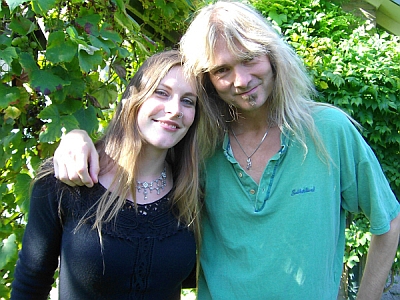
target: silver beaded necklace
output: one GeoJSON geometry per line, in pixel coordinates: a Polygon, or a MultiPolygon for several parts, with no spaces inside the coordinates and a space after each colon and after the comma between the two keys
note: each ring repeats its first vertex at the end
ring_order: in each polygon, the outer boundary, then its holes
{"type": "Polygon", "coordinates": [[[246,169],[249,170],[251,169],[252,165],[251,157],[253,156],[260,147],[265,139],[267,135],[270,128],[270,125],[267,129],[267,130],[261,140],[261,141],[251,155],[247,155],[247,153],[246,153],[238,140],[238,139],[233,129],[231,129],[233,135],[240,148],[247,158],[247,164],[246,169]]]}
{"type": "Polygon", "coordinates": [[[154,190],[156,190],[158,196],[162,190],[166,187],[167,183],[167,177],[166,168],[164,165],[164,169],[161,173],[160,177],[150,182],[145,181],[141,182],[142,181],[136,181],[136,188],[139,193],[143,190],[144,200],[147,200],[148,196],[147,196],[150,191],[150,193],[154,190]]]}

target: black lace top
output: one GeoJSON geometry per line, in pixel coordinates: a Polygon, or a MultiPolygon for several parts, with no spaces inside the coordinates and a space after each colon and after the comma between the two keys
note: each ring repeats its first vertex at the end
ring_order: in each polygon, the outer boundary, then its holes
{"type": "Polygon", "coordinates": [[[180,291],[183,280],[188,277],[195,265],[195,243],[193,233],[183,226],[179,226],[170,206],[169,194],[157,201],[147,205],[140,205],[137,212],[131,202],[127,201],[115,220],[103,225],[102,233],[103,249],[101,248],[98,233],[91,229],[94,220],[90,218],[80,229],[75,228],[82,217],[89,216],[96,206],[96,202],[105,190],[99,183],[92,189],[84,187],[66,189],[64,185],[52,177],[48,177],[35,184],[32,195],[29,218],[15,272],[11,299],[46,299],[53,281],[53,276],[60,258],[59,281],[59,295],[61,300],[68,299],[180,299],[180,291]]]}

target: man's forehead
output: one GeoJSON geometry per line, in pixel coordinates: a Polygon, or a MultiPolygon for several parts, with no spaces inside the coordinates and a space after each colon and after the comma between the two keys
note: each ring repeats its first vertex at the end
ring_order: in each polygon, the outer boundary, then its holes
{"type": "Polygon", "coordinates": [[[228,46],[227,42],[223,39],[221,39],[216,42],[211,52],[210,58],[210,67],[213,68],[217,67],[221,65],[227,65],[234,64],[241,60],[241,53],[244,54],[242,53],[248,52],[243,46],[239,45],[235,45],[235,48],[238,50],[237,53],[233,53],[232,49],[228,46]]]}

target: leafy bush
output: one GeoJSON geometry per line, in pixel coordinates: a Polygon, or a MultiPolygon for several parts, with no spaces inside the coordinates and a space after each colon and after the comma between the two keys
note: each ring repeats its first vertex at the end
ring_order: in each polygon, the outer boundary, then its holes
{"type": "Polygon", "coordinates": [[[64,131],[79,127],[86,130],[94,136],[108,122],[113,106],[130,77],[145,58],[158,50],[175,45],[184,29],[185,19],[193,9],[190,1],[158,1],[146,0],[84,1],[34,0],[29,2],[8,0],[1,3],[0,14],[1,19],[0,48],[1,81],[0,90],[0,115],[3,120],[0,125],[0,263],[0,298],[8,298],[15,264],[20,247],[28,210],[29,182],[41,160],[52,155],[64,131]]]}
{"type": "MultiPolygon", "coordinates": [[[[303,59],[313,77],[319,93],[318,101],[327,102],[342,108],[363,126],[362,134],[374,151],[397,198],[400,199],[400,99],[400,44],[399,37],[376,28],[366,20],[362,20],[342,10],[339,1],[307,0],[284,0],[274,1],[254,0],[250,2],[278,28],[303,59]]],[[[348,219],[348,227],[346,231],[346,251],[344,259],[346,269],[350,269],[364,259],[370,244],[369,221],[360,214],[348,219]]],[[[398,250],[393,267],[393,273],[400,271],[400,253],[398,250]]]]}

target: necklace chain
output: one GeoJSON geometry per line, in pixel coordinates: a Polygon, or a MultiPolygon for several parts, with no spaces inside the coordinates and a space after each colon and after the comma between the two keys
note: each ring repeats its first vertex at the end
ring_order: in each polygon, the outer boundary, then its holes
{"type": "Polygon", "coordinates": [[[256,148],[251,155],[247,155],[247,154],[243,148],[238,140],[238,139],[233,129],[231,129],[233,135],[240,148],[247,158],[247,164],[246,169],[249,170],[251,169],[252,165],[251,157],[253,156],[260,147],[264,141],[267,135],[270,128],[271,127],[268,127],[265,133],[260,142],[256,148]]]}
{"type": "Polygon", "coordinates": [[[143,190],[144,200],[147,200],[148,196],[147,196],[150,191],[150,193],[154,190],[156,190],[158,196],[162,190],[166,187],[167,183],[166,179],[167,179],[166,169],[165,165],[164,168],[162,172],[161,173],[160,177],[150,182],[145,181],[141,182],[140,181],[136,181],[136,188],[139,193],[143,190]]]}

